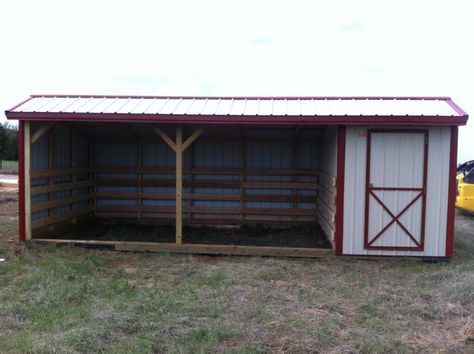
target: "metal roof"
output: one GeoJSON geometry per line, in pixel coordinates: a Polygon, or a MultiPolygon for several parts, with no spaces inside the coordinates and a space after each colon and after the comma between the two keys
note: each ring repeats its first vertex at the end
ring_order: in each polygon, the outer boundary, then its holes
{"type": "Polygon", "coordinates": [[[176,123],[225,123],[256,124],[260,123],[321,124],[436,124],[462,125],[466,123],[468,115],[448,97],[192,97],[160,96],[119,96],[77,95],[33,95],[26,100],[5,112],[7,118],[25,120],[90,120],[113,121],[150,121],[176,123]]]}

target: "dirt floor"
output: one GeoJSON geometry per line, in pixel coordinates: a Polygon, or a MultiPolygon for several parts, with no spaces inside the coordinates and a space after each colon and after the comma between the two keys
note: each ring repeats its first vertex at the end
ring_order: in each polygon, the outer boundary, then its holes
{"type": "MultiPolygon", "coordinates": [[[[318,225],[308,226],[278,227],[272,227],[263,225],[245,226],[240,227],[222,228],[206,226],[185,226],[183,230],[183,242],[191,244],[249,245],[262,246],[300,247],[321,248],[330,248],[331,245],[318,225]]],[[[75,239],[98,240],[155,242],[175,243],[175,230],[173,225],[166,224],[158,225],[148,225],[119,222],[114,223],[97,220],[86,220],[72,230],[57,236],[62,239],[75,239]]]]}
{"type": "Polygon", "coordinates": [[[474,353],[474,216],[457,214],[455,255],[449,262],[427,263],[419,259],[403,258],[362,259],[331,256],[319,259],[298,259],[269,257],[208,256],[122,252],[17,243],[18,227],[16,190],[0,189],[0,257],[5,260],[0,262],[0,353],[296,353],[474,353]]]}

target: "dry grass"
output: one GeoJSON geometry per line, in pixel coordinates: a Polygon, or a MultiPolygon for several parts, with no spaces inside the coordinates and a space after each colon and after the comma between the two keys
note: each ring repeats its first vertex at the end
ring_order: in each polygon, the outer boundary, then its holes
{"type": "Polygon", "coordinates": [[[219,257],[161,254],[124,253],[41,246],[20,247],[10,240],[16,236],[15,206],[10,205],[8,218],[3,213],[0,223],[0,256],[8,260],[0,265],[0,352],[103,352],[120,353],[167,352],[186,353],[205,352],[274,353],[323,352],[327,353],[448,352],[474,353],[474,219],[467,216],[457,218],[456,256],[449,263],[429,264],[416,259],[395,259],[361,260],[331,257],[323,259],[297,259],[250,257],[219,257]]]}

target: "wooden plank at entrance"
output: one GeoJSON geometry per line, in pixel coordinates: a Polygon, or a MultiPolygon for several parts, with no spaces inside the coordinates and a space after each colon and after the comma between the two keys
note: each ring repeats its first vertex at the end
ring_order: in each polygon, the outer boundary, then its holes
{"type": "Polygon", "coordinates": [[[188,253],[205,254],[249,255],[265,256],[309,257],[330,257],[333,253],[333,249],[315,248],[272,247],[264,246],[246,246],[224,245],[186,244],[179,245],[172,243],[139,242],[125,241],[108,241],[86,240],[71,240],[49,239],[35,239],[34,242],[39,243],[82,245],[108,246],[119,251],[137,251],[160,252],[188,253]]]}

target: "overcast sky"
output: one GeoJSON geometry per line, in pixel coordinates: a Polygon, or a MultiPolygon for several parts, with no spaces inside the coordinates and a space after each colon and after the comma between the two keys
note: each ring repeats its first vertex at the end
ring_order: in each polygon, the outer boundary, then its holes
{"type": "Polygon", "coordinates": [[[162,95],[434,95],[450,96],[473,117],[468,126],[460,129],[459,162],[474,158],[474,22],[472,18],[474,4],[472,0],[455,1],[366,1],[202,1],[66,1],[16,1],[0,1],[0,107],[4,110],[33,93],[149,94],[162,95]]]}

